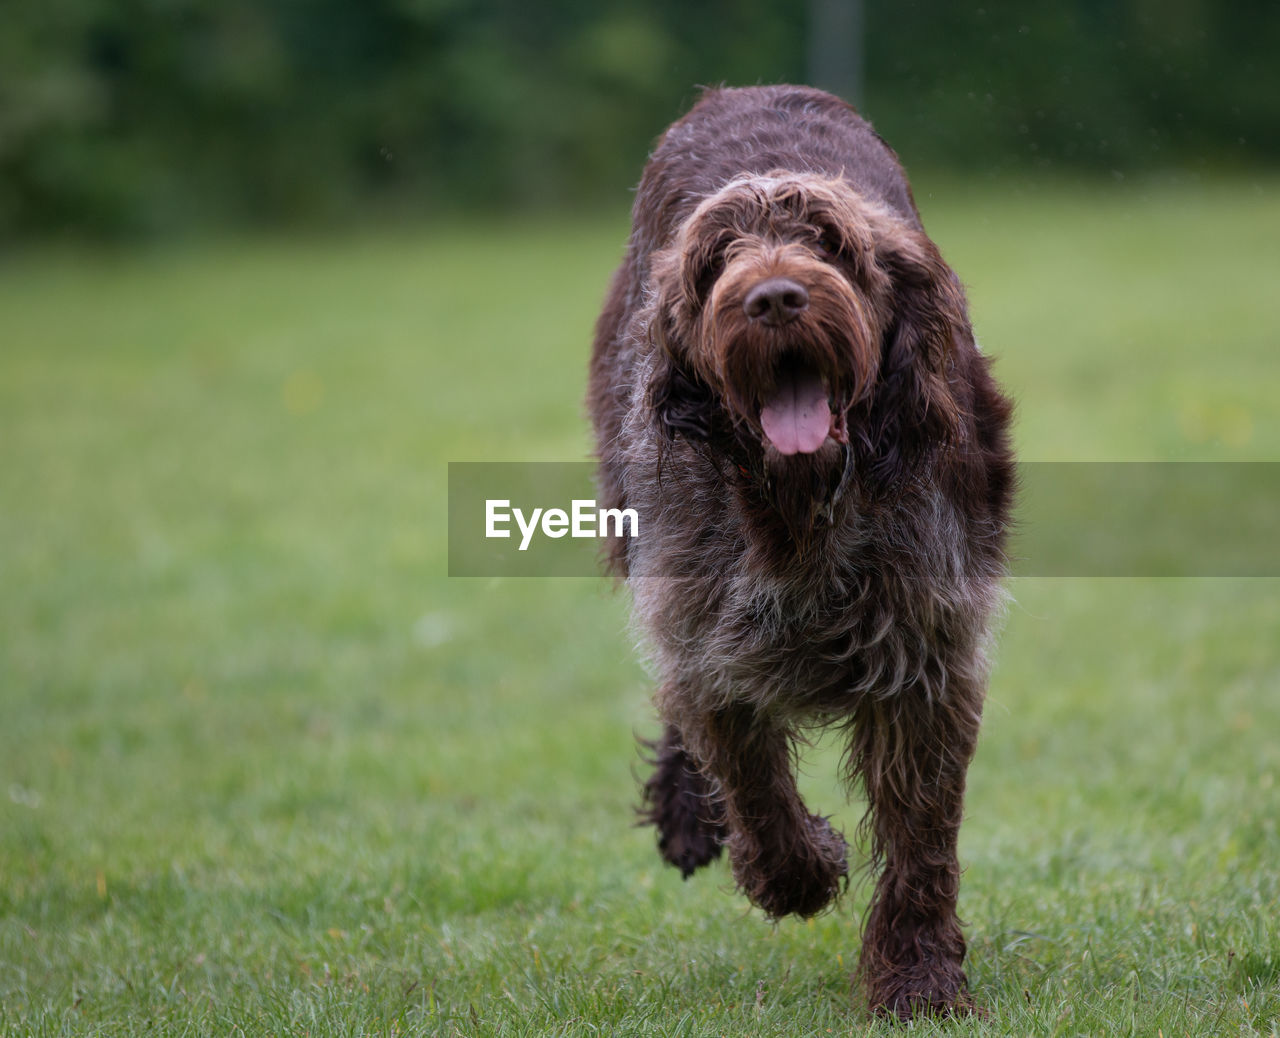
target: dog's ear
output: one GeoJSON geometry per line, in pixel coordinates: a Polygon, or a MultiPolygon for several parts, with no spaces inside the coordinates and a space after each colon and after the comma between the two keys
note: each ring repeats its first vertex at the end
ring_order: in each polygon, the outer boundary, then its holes
{"type": "MultiPolygon", "coordinates": [[[[679,436],[695,441],[709,441],[712,431],[714,395],[705,382],[678,360],[681,332],[677,329],[681,323],[680,300],[686,298],[677,292],[662,292],[650,302],[651,309],[645,324],[653,352],[654,364],[646,387],[647,401],[660,436],[669,444],[679,436]],[[669,297],[677,301],[664,303],[669,297]]],[[[654,277],[660,281],[677,277],[679,272],[678,253],[668,252],[654,258],[654,277]]]]}
{"type": "Polygon", "coordinates": [[[674,440],[677,435],[693,440],[704,441],[710,439],[714,402],[712,391],[699,378],[683,370],[663,349],[656,352],[656,362],[647,387],[648,401],[660,431],[667,440],[674,440]]]}
{"type": "Polygon", "coordinates": [[[973,341],[963,290],[931,241],[921,232],[900,228],[876,242],[875,262],[890,282],[889,318],[883,335],[878,381],[871,399],[871,420],[868,426],[871,468],[885,480],[899,479],[929,450],[955,442],[961,431],[961,410],[948,379],[958,348],[973,341]]]}

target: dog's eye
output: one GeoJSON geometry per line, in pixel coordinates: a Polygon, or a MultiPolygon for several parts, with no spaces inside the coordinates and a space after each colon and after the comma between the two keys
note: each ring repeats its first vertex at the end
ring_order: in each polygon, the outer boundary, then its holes
{"type": "Polygon", "coordinates": [[[840,254],[841,248],[841,244],[839,240],[833,233],[826,231],[819,231],[817,241],[818,249],[828,258],[835,258],[840,254]]]}

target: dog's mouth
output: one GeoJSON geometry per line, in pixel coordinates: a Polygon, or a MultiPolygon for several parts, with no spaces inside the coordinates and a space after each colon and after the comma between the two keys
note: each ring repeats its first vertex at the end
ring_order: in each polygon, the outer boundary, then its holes
{"type": "Polygon", "coordinates": [[[774,374],[774,389],[763,399],[759,412],[759,422],[767,441],[782,455],[811,454],[819,450],[829,437],[841,444],[848,442],[846,419],[847,405],[832,388],[828,379],[820,370],[800,357],[791,355],[783,358],[774,374]]]}

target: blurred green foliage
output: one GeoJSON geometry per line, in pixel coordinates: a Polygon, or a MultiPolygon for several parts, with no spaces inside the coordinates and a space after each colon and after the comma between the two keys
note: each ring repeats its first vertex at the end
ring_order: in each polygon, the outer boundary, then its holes
{"type": "MultiPolygon", "coordinates": [[[[458,209],[512,209],[616,199],[635,180],[652,137],[694,97],[697,84],[805,80],[808,17],[795,0],[654,0],[643,7],[615,0],[223,0],[9,0],[0,34],[0,233],[161,231],[213,223],[332,221],[357,213],[431,214],[458,209]]],[[[1054,6],[988,0],[973,8],[937,0],[878,1],[866,9],[864,108],[908,162],[998,173],[1034,166],[1105,171],[1257,165],[1280,155],[1280,6],[1268,3],[1215,4],[1212,0],[1076,0],[1054,6]]]]}

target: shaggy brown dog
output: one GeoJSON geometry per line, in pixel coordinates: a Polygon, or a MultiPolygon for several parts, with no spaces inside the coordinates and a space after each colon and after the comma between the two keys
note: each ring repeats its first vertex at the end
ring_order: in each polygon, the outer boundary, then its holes
{"type": "Polygon", "coordinates": [[[796,741],[809,726],[836,724],[848,729],[848,780],[863,784],[869,805],[864,825],[874,863],[882,866],[864,931],[859,969],[871,1006],[903,1016],[968,1008],[955,855],[967,766],[975,749],[986,682],[990,617],[998,608],[1013,477],[1007,430],[1010,412],[974,342],[961,285],[925,233],[897,158],[864,120],[838,98],[810,89],[783,86],[710,91],[663,136],[640,182],[629,246],[598,323],[588,403],[595,424],[604,504],[639,511],[640,535],[611,545],[611,568],[628,578],[661,684],[656,701],[666,726],[646,790],[646,818],[658,828],[660,853],[687,876],[728,849],[738,886],[771,917],[816,914],[842,890],[847,872],[845,839],[800,800],[792,768],[796,741]]]}

